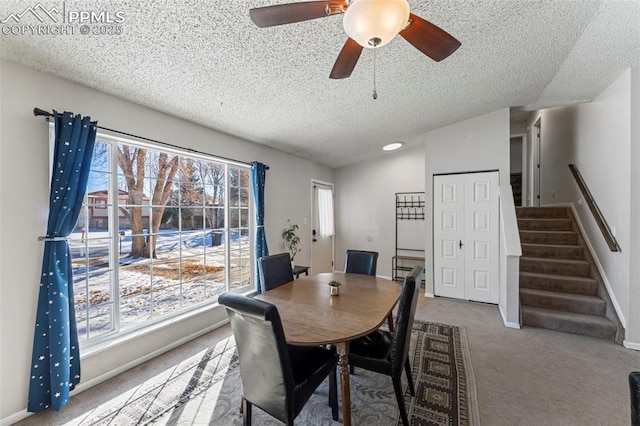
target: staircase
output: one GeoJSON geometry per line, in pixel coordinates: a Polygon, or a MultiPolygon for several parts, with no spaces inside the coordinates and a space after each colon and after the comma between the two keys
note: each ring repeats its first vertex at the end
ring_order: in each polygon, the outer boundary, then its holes
{"type": "Polygon", "coordinates": [[[611,306],[597,270],[593,264],[590,255],[569,208],[561,207],[518,207],[517,213],[522,249],[522,256],[520,260],[520,297],[522,325],[584,335],[598,338],[617,341],[621,339],[622,328],[611,306]]]}
{"type": "Polygon", "coordinates": [[[512,190],[514,201],[515,206],[522,206],[522,173],[510,173],[510,183],[512,190]]]}

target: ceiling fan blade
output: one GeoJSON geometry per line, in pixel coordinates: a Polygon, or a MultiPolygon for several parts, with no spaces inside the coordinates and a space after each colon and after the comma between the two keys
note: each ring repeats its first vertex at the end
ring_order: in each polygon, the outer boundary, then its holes
{"type": "Polygon", "coordinates": [[[410,14],[410,23],[409,27],[401,31],[400,35],[416,48],[429,57],[438,62],[446,58],[458,49],[461,44],[458,40],[439,27],[415,15],[410,14]]]}
{"type": "Polygon", "coordinates": [[[260,28],[292,23],[324,17],[334,14],[343,13],[347,6],[347,1],[309,1],[311,2],[293,3],[269,6],[251,9],[249,12],[252,21],[260,28]]]}
{"type": "Polygon", "coordinates": [[[357,42],[350,38],[349,37],[338,56],[330,75],[330,79],[341,79],[349,77],[355,67],[363,49],[357,42]]]}

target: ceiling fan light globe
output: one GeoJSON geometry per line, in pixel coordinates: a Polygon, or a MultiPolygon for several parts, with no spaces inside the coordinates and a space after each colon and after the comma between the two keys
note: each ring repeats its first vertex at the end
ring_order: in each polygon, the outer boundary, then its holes
{"type": "Polygon", "coordinates": [[[345,12],[343,19],[343,24],[345,31],[349,37],[356,41],[360,45],[367,48],[374,48],[369,42],[372,38],[377,38],[382,41],[374,46],[379,48],[391,41],[405,26],[409,18],[410,9],[407,0],[354,0],[348,7],[345,12]]]}

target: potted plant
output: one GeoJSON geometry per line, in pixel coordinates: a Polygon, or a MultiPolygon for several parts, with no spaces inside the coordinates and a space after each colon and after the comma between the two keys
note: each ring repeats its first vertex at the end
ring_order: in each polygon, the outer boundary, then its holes
{"type": "Polygon", "coordinates": [[[300,238],[296,233],[299,228],[297,224],[289,224],[291,225],[284,229],[282,233],[282,237],[284,241],[285,248],[289,251],[292,264],[293,268],[295,255],[302,249],[298,247],[300,243],[300,238]]]}
{"type": "Polygon", "coordinates": [[[341,284],[340,282],[333,280],[328,283],[328,284],[330,288],[330,292],[331,296],[335,296],[339,295],[339,288],[341,284]]]}

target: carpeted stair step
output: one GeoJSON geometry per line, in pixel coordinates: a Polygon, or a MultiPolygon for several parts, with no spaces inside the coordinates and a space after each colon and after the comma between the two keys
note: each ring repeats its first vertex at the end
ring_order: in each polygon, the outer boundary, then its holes
{"type": "Polygon", "coordinates": [[[519,280],[520,290],[521,319],[523,325],[583,335],[615,341],[620,335],[621,325],[605,317],[609,307],[607,300],[600,297],[601,286],[597,271],[587,256],[588,250],[581,237],[570,209],[565,207],[516,207],[522,251],[519,280]]]}
{"type": "Polygon", "coordinates": [[[528,306],[521,306],[523,325],[528,326],[571,333],[584,335],[592,337],[610,340],[615,340],[616,328],[614,323],[604,317],[567,312],[558,311],[528,306]]]}
{"type": "Polygon", "coordinates": [[[566,207],[517,207],[516,210],[517,218],[568,218],[569,216],[568,211],[566,207]]]}
{"type": "Polygon", "coordinates": [[[578,245],[560,245],[538,244],[525,243],[521,245],[522,251],[522,255],[526,257],[552,258],[561,259],[577,259],[575,260],[583,259],[583,247],[578,245]]]}
{"type": "Polygon", "coordinates": [[[575,276],[584,277],[588,277],[590,272],[590,263],[584,260],[564,259],[553,259],[545,258],[525,257],[524,256],[520,258],[520,272],[534,272],[551,274],[575,276]]]}
{"type": "Polygon", "coordinates": [[[551,291],[556,291],[566,293],[573,293],[596,296],[598,289],[598,284],[595,279],[588,277],[580,277],[563,275],[527,272],[520,272],[520,288],[527,288],[551,291]]]}
{"type": "Polygon", "coordinates": [[[521,243],[545,244],[560,245],[577,245],[578,240],[576,232],[570,231],[526,231],[522,230],[520,234],[521,243]]]}
{"type": "Polygon", "coordinates": [[[519,230],[536,230],[559,231],[568,231],[572,230],[572,223],[571,219],[567,218],[554,218],[550,219],[544,218],[519,218],[518,220],[519,230]]]}
{"type": "Polygon", "coordinates": [[[606,311],[606,302],[602,299],[596,296],[585,295],[559,292],[524,288],[520,288],[520,300],[522,305],[577,313],[592,315],[604,316],[606,311]]]}

